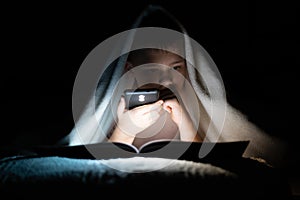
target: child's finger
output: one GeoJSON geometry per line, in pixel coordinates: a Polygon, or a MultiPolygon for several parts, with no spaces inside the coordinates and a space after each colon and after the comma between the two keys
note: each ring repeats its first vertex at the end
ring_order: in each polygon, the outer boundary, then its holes
{"type": "Polygon", "coordinates": [[[125,106],[125,100],[123,96],[122,96],[119,102],[119,104],[117,110],[119,116],[121,114],[124,113],[125,109],[126,111],[125,106]]]}

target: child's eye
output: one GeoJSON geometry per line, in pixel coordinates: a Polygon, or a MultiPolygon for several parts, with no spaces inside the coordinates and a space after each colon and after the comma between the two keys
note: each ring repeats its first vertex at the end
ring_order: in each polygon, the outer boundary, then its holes
{"type": "Polygon", "coordinates": [[[182,67],[180,66],[174,66],[173,68],[174,70],[178,70],[182,67]]]}

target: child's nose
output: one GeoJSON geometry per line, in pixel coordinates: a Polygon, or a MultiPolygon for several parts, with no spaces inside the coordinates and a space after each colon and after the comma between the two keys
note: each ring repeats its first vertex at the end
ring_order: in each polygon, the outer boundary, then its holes
{"type": "Polygon", "coordinates": [[[172,82],[172,75],[169,70],[164,70],[162,71],[161,71],[159,79],[159,84],[164,85],[162,86],[167,86],[171,84],[172,84],[173,80],[172,82]]]}

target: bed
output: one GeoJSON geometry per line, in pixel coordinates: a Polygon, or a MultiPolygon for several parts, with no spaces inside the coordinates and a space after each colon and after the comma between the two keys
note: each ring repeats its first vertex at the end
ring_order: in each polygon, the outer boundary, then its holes
{"type": "MultiPolygon", "coordinates": [[[[155,156],[146,157],[138,155],[127,157],[116,157],[101,159],[96,159],[85,157],[68,156],[68,154],[39,154],[25,148],[8,147],[10,148],[2,148],[0,164],[0,188],[1,194],[6,195],[11,199],[17,198],[22,199],[40,199],[45,197],[49,198],[64,197],[66,198],[77,197],[99,196],[100,198],[108,195],[113,198],[117,197],[126,198],[138,197],[139,198],[157,198],[166,195],[166,197],[177,197],[181,196],[185,198],[192,197],[229,197],[246,198],[253,199],[259,197],[270,198],[281,197],[288,200],[290,196],[289,186],[283,173],[278,169],[272,167],[259,158],[247,158],[243,157],[237,158],[209,159],[196,161],[184,159],[185,158],[178,159],[155,156]]],[[[64,148],[59,148],[62,153],[64,148]]]]}

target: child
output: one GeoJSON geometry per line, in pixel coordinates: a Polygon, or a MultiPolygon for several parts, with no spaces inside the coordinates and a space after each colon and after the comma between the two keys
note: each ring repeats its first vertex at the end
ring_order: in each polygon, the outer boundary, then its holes
{"type": "MultiPolygon", "coordinates": [[[[272,164],[281,160],[284,156],[286,148],[285,144],[267,134],[254,124],[248,121],[246,116],[227,103],[226,99],[225,90],[220,73],[212,59],[206,51],[192,39],[187,36],[187,32],[179,22],[165,10],[160,7],[150,6],[138,17],[133,26],[133,30],[123,37],[124,32],[117,45],[106,46],[105,51],[93,51],[84,63],[86,65],[95,63],[97,59],[105,57],[111,64],[108,52],[114,55],[115,51],[119,53],[129,53],[129,57],[122,56],[106,70],[100,80],[97,88],[83,110],[79,110],[75,114],[81,113],[77,119],[73,130],[60,142],[74,145],[97,143],[105,141],[114,141],[130,143],[139,146],[148,141],[156,139],[173,139],[187,141],[219,142],[230,141],[251,140],[244,156],[263,158],[272,164]],[[121,97],[124,90],[130,88],[144,88],[157,88],[162,93],[172,90],[174,98],[163,99],[152,104],[140,106],[130,110],[125,109],[124,99],[121,97]],[[136,29],[144,26],[143,22],[155,22],[159,24],[165,24],[167,29],[136,29]],[[182,38],[171,38],[178,33],[182,34],[182,38]],[[177,28],[170,28],[177,31],[166,31],[170,25],[177,28]],[[155,16],[155,20],[150,16],[155,16]]],[[[91,82],[94,73],[85,73],[89,76],[83,78],[78,75],[77,79],[84,80],[83,85],[91,82]]],[[[84,93],[86,89],[81,88],[72,92],[84,93]]],[[[165,27],[160,25],[151,25],[148,27],[165,27]]],[[[80,103],[85,96],[79,96],[80,103]]],[[[84,74],[87,70],[81,70],[84,74]]],[[[73,97],[74,105],[77,105],[73,97]]],[[[94,69],[101,67],[97,65],[94,69]]]]}
{"type": "MultiPolygon", "coordinates": [[[[131,110],[125,109],[125,102],[124,97],[121,97],[117,112],[117,124],[109,140],[115,142],[125,142],[140,146],[146,142],[157,139],[178,139],[184,141],[190,141],[199,142],[203,140],[198,132],[184,106],[181,105],[174,94],[173,98],[165,100],[160,100],[154,103],[137,107],[131,110]],[[163,125],[158,125],[163,121],[163,125]]],[[[137,66],[142,66],[150,63],[154,63],[158,65],[143,66],[145,71],[153,70],[157,70],[156,74],[151,73],[154,79],[158,80],[157,83],[149,83],[140,87],[140,89],[149,89],[153,88],[159,90],[161,95],[170,91],[170,88],[176,89],[179,95],[185,88],[185,82],[189,81],[186,62],[182,57],[173,53],[164,50],[156,49],[141,49],[130,53],[125,68],[124,73],[130,73],[130,70],[137,66]],[[182,74],[175,77],[171,75],[176,72],[182,74]]],[[[149,77],[149,73],[145,72],[149,77]]]]}

